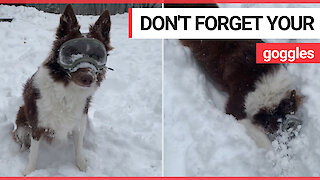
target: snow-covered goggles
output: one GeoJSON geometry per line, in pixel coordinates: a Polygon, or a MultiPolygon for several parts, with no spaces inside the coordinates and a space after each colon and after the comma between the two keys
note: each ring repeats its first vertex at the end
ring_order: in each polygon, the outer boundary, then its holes
{"type": "Polygon", "coordinates": [[[282,122],[280,131],[275,133],[267,133],[268,136],[271,141],[275,140],[277,136],[283,132],[289,133],[288,134],[288,136],[289,140],[290,140],[296,136],[299,132],[303,123],[296,115],[291,115],[289,114],[284,117],[279,117],[279,121],[280,119],[282,122]]]}
{"type": "Polygon", "coordinates": [[[63,68],[72,72],[73,72],[80,68],[91,68],[100,71],[105,68],[105,65],[107,61],[107,52],[105,47],[103,43],[96,39],[92,38],[75,38],[77,39],[72,39],[64,43],[61,47],[59,51],[59,58],[58,62],[63,68]]]}

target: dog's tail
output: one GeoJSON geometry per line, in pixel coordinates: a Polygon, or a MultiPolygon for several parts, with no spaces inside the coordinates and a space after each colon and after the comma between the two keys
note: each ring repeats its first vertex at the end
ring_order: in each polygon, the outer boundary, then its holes
{"type": "Polygon", "coordinates": [[[27,120],[25,114],[25,107],[23,106],[22,105],[19,109],[16,120],[16,128],[12,133],[13,138],[21,147],[20,146],[20,151],[23,151],[29,148],[31,143],[31,135],[30,137],[31,131],[31,127],[27,124],[27,120]]]}

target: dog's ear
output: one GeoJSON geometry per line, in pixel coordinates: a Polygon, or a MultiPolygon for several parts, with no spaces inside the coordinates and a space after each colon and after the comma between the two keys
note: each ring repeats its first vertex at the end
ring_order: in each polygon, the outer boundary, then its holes
{"type": "Polygon", "coordinates": [[[297,110],[302,104],[305,98],[305,96],[301,95],[296,93],[296,90],[292,90],[291,93],[290,98],[291,102],[293,102],[295,110],[296,112],[297,110]]]}
{"type": "Polygon", "coordinates": [[[296,90],[292,90],[291,92],[290,99],[293,100],[296,98],[296,90]]]}
{"type": "Polygon", "coordinates": [[[80,27],[77,21],[75,14],[71,5],[67,5],[63,13],[60,18],[60,23],[58,28],[57,29],[56,35],[57,39],[60,39],[64,37],[69,34],[74,33],[80,33],[80,27]]]}
{"type": "Polygon", "coordinates": [[[100,16],[93,26],[90,27],[89,32],[90,37],[93,37],[98,39],[104,42],[108,45],[109,45],[110,41],[110,32],[111,24],[109,12],[108,10],[105,10],[100,16]]]}

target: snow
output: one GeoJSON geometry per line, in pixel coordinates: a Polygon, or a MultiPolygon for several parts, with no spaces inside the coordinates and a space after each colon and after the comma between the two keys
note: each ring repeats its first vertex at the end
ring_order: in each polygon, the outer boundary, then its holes
{"type": "Polygon", "coordinates": [[[73,61],[74,63],[74,61],[84,57],[84,55],[82,54],[72,54],[70,59],[72,63],[73,61]]]}
{"type": "Polygon", "coordinates": [[[98,71],[97,67],[92,64],[88,62],[81,62],[81,63],[76,65],[76,66],[71,69],[70,68],[70,72],[75,72],[80,68],[90,68],[92,72],[93,71],[96,72],[98,71]]]}
{"type": "MultiPolygon", "coordinates": [[[[320,143],[319,139],[320,129],[320,116],[319,112],[320,104],[320,64],[293,64],[288,66],[288,70],[297,81],[305,98],[301,111],[303,123],[300,134],[286,145],[286,136],[278,137],[273,143],[273,149],[269,150],[258,148],[255,143],[245,132],[244,126],[237,123],[234,116],[224,114],[224,106],[226,102],[227,95],[215,88],[214,83],[204,75],[201,69],[195,62],[189,49],[183,46],[176,40],[164,40],[164,47],[164,126],[164,172],[165,176],[320,176],[320,143]]],[[[221,7],[319,7],[319,4],[221,4],[221,7]]],[[[320,42],[319,40],[265,40],[269,42],[320,42]]]]}
{"type": "MultiPolygon", "coordinates": [[[[89,163],[87,172],[80,172],[75,164],[74,149],[71,136],[69,142],[61,142],[55,141],[50,145],[45,142],[41,143],[37,170],[30,174],[30,176],[161,176],[161,98],[161,40],[136,40],[128,39],[128,14],[112,15],[111,44],[115,49],[111,51],[106,65],[116,70],[107,72],[107,77],[93,98],[89,113],[90,122],[86,134],[84,146],[84,151],[89,163]]],[[[11,133],[18,108],[23,103],[22,96],[23,85],[30,76],[36,71],[38,67],[47,57],[52,45],[55,36],[54,34],[59,22],[59,15],[45,13],[29,7],[19,7],[0,5],[0,18],[6,18],[13,17],[14,19],[11,23],[5,22],[0,22],[0,55],[1,59],[0,64],[0,100],[0,136],[1,142],[0,155],[0,176],[22,176],[22,172],[27,163],[28,152],[19,152],[19,145],[12,140],[11,133]]],[[[98,16],[77,16],[82,32],[86,33],[90,24],[97,20],[98,16]]]]}

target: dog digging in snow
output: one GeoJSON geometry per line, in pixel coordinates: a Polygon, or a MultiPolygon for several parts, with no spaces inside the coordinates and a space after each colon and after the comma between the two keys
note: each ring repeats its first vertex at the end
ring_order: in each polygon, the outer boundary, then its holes
{"type": "MultiPolygon", "coordinates": [[[[272,141],[283,135],[284,139],[290,140],[297,135],[301,127],[302,123],[297,112],[301,107],[304,97],[299,91],[294,80],[287,70],[285,66],[278,64],[256,64],[256,43],[263,43],[263,40],[196,40],[184,39],[179,42],[190,49],[194,57],[202,69],[205,73],[218,89],[227,93],[228,97],[225,109],[226,114],[233,115],[246,129],[247,134],[254,140],[259,147],[270,149],[272,146],[272,141]]],[[[218,8],[218,4],[165,4],[165,8],[218,8]]]]}
{"type": "Polygon", "coordinates": [[[103,12],[94,25],[90,26],[89,31],[86,35],[81,34],[79,25],[71,5],[68,5],[61,16],[59,25],[56,32],[56,38],[53,44],[52,50],[49,56],[41,65],[36,72],[27,82],[24,87],[23,95],[24,103],[20,108],[17,115],[16,124],[16,128],[13,132],[13,137],[21,146],[21,151],[30,148],[28,164],[23,172],[24,175],[27,175],[36,169],[37,165],[38,153],[40,141],[44,139],[50,142],[55,138],[60,139],[66,139],[69,133],[72,133],[75,148],[76,164],[81,171],[86,171],[87,163],[83,153],[83,140],[88,119],[88,110],[91,98],[105,77],[107,57],[108,53],[112,48],[110,45],[110,36],[109,34],[111,25],[109,12],[107,10],[103,12]]]}
{"type": "Polygon", "coordinates": [[[179,40],[183,45],[189,47],[195,58],[199,64],[217,87],[228,94],[228,98],[225,109],[225,112],[234,116],[239,122],[245,126],[247,133],[256,143],[259,147],[268,148],[272,147],[271,141],[278,135],[283,132],[291,132],[290,137],[294,137],[296,133],[301,126],[302,122],[296,115],[299,108],[302,103],[303,97],[297,90],[294,81],[284,65],[276,64],[256,64],[256,43],[264,43],[260,40],[179,40]]]}

